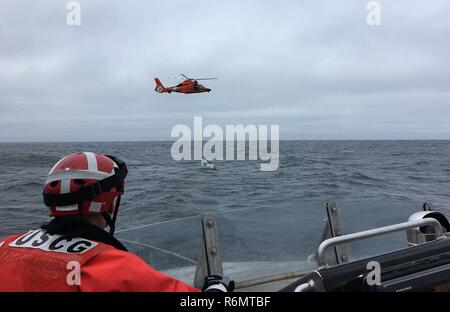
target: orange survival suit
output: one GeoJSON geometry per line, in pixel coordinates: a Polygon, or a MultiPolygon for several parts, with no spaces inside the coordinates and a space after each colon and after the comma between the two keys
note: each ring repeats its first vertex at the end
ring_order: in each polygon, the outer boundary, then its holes
{"type": "Polygon", "coordinates": [[[59,220],[57,218],[40,229],[17,235],[10,236],[0,242],[0,291],[9,291],[28,292],[32,291],[47,292],[104,292],[115,291],[138,292],[195,292],[199,290],[157,271],[137,256],[127,251],[121,243],[108,233],[94,225],[77,221],[59,220]]]}

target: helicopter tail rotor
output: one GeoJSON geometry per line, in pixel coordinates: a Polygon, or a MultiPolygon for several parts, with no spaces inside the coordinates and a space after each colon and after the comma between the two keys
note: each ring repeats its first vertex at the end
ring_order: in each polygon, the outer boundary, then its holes
{"type": "Polygon", "coordinates": [[[159,93],[164,93],[165,89],[165,88],[159,79],[160,78],[155,78],[155,80],[156,86],[155,91],[159,93]]]}

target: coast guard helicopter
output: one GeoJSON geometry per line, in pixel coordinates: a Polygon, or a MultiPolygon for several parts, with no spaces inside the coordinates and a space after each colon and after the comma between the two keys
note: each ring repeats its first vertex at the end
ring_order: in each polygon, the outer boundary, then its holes
{"type": "Polygon", "coordinates": [[[198,81],[205,80],[214,80],[219,78],[201,78],[193,79],[181,74],[186,80],[179,84],[175,86],[171,87],[164,87],[159,78],[155,78],[156,86],[155,91],[159,93],[169,93],[175,92],[187,94],[198,93],[203,93],[212,91],[210,88],[207,88],[202,85],[198,83],[198,81]]]}

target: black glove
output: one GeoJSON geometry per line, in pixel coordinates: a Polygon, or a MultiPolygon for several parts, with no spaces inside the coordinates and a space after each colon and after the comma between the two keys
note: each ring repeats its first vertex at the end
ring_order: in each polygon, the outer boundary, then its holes
{"type": "Polygon", "coordinates": [[[231,292],[233,291],[235,286],[235,282],[227,277],[224,277],[220,275],[211,275],[206,277],[203,285],[202,290],[204,292],[231,292]]]}

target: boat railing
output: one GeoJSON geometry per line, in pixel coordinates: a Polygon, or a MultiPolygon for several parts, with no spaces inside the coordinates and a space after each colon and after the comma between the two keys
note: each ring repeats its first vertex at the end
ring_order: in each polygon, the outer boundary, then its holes
{"type": "Polygon", "coordinates": [[[326,256],[326,252],[329,248],[347,243],[369,238],[406,230],[415,228],[420,227],[431,226],[434,230],[434,232],[437,236],[437,238],[443,238],[444,234],[441,225],[439,221],[435,219],[427,218],[428,219],[416,220],[410,221],[374,229],[364,231],[340,236],[327,239],[320,244],[318,250],[318,262],[320,266],[327,266],[326,256]]]}

